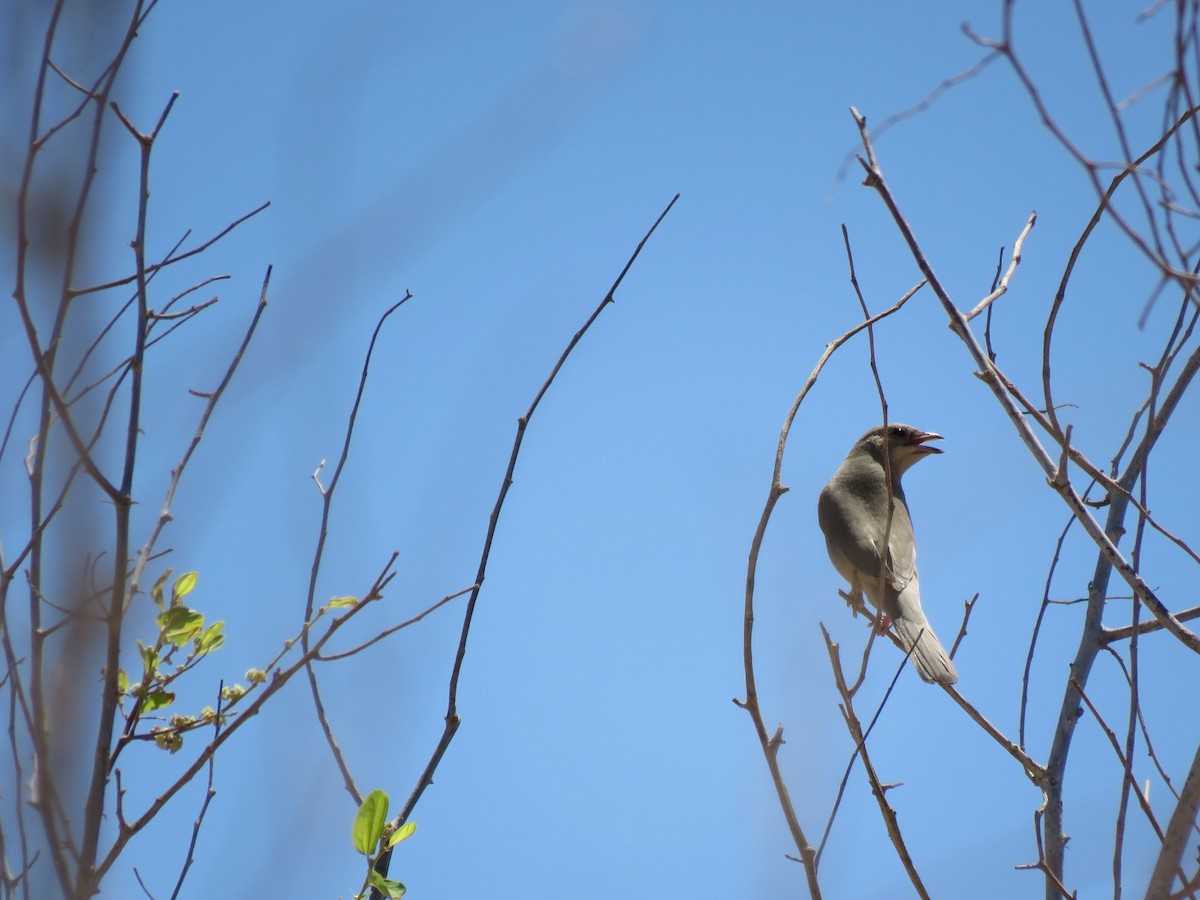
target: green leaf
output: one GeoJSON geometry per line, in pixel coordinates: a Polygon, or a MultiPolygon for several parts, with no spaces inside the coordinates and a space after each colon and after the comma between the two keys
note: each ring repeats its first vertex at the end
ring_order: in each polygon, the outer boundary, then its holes
{"type": "Polygon", "coordinates": [[[415,822],[407,822],[395,831],[388,840],[387,845],[390,848],[410,837],[415,831],[417,826],[415,822]]]}
{"type": "Polygon", "coordinates": [[[344,596],[332,598],[328,604],[328,608],[341,608],[353,606],[359,602],[356,597],[350,596],[344,596]]]}
{"type": "Polygon", "coordinates": [[[182,574],[175,582],[172,589],[172,605],[180,603],[184,597],[191,593],[195,587],[198,579],[198,572],[193,571],[182,574]]]}
{"type": "Polygon", "coordinates": [[[401,882],[385,878],[372,869],[369,874],[369,880],[371,885],[393,900],[403,897],[406,892],[406,887],[401,882]]]}
{"type": "Polygon", "coordinates": [[[151,590],[152,599],[160,609],[164,606],[163,588],[170,577],[173,570],[168,567],[156,581],[151,590]]]}
{"type": "Polygon", "coordinates": [[[196,652],[202,655],[217,650],[223,645],[225,638],[223,632],[224,620],[219,620],[208,625],[195,639],[196,652]]]}
{"type": "Polygon", "coordinates": [[[389,796],[383,790],[374,790],[364,800],[358,811],[353,825],[352,836],[354,846],[357,851],[369,857],[374,853],[380,839],[387,816],[389,796]]]}
{"type": "Polygon", "coordinates": [[[161,690],[157,690],[146,693],[143,701],[142,712],[147,713],[167,707],[173,703],[176,695],[172,692],[161,690]]]}
{"type": "Polygon", "coordinates": [[[128,676],[124,669],[118,669],[117,682],[117,687],[119,695],[124,695],[128,693],[130,685],[128,676]]]}
{"type": "Polygon", "coordinates": [[[175,646],[181,646],[192,640],[203,627],[204,623],[204,616],[197,611],[181,606],[173,606],[160,613],[156,620],[162,632],[164,639],[175,646]]]}

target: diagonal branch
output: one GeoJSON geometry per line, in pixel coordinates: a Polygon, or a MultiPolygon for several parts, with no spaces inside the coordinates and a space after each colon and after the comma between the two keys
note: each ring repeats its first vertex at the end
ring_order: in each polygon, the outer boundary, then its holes
{"type": "Polygon", "coordinates": [[[1190,833],[1200,811],[1200,747],[1198,747],[1183,787],[1180,798],[1170,819],[1154,869],[1147,887],[1146,898],[1167,896],[1174,877],[1179,869],[1183,852],[1190,839],[1190,833]]]}
{"type": "MultiPolygon", "coordinates": [[[[573,350],[606,307],[615,301],[615,294],[651,236],[673,207],[680,195],[676,193],[640,241],[600,303],[568,343],[523,416],[518,419],[518,426],[509,460],[496,501],[491,512],[475,581],[466,606],[460,638],[449,682],[447,707],[443,733],[417,783],[400,812],[390,823],[394,831],[406,822],[426,788],[432,783],[434,773],[461,723],[457,710],[457,692],[475,608],[486,574],[491,548],[502,508],[510,487],[526,429],[538,406],[573,350]]],[[[392,852],[390,848],[380,854],[375,864],[375,871],[386,877],[392,852]]]]}
{"type": "Polygon", "coordinates": [[[969,312],[965,315],[965,319],[969,321],[990,308],[991,304],[1007,292],[1010,281],[1022,259],[1022,250],[1024,242],[1036,222],[1037,215],[1035,210],[1030,216],[1025,226],[1014,243],[1009,266],[1000,280],[990,293],[986,296],[969,312]]]}
{"type": "MultiPolygon", "coordinates": [[[[832,640],[822,623],[821,628],[826,644],[837,687],[842,699],[841,709],[844,720],[856,745],[846,772],[847,778],[855,758],[860,756],[890,839],[917,895],[925,900],[929,900],[929,895],[913,862],[903,838],[895,811],[887,801],[886,792],[889,786],[882,785],[871,761],[866,744],[866,739],[882,712],[900,675],[908,661],[912,648],[908,652],[898,668],[865,733],[853,707],[853,695],[846,683],[840,660],[839,645],[832,640]]],[[[822,839],[822,849],[828,836],[836,810],[836,804],[822,839]]],[[[847,779],[843,778],[842,789],[847,779]]]]}

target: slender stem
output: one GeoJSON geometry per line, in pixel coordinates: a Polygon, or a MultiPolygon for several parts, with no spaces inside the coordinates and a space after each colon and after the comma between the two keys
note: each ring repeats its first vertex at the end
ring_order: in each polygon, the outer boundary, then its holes
{"type": "MultiPolygon", "coordinates": [[[[513,482],[513,477],[526,429],[535,411],[574,348],[607,306],[615,301],[615,293],[651,236],[673,207],[680,195],[676,193],[640,241],[600,303],[568,343],[524,415],[519,418],[517,431],[498,495],[490,515],[476,576],[466,607],[458,646],[449,682],[447,706],[443,732],[414,788],[400,812],[391,822],[394,831],[406,822],[427,787],[432,784],[433,776],[461,723],[457,710],[457,692],[475,608],[485,577],[495,532],[507,493],[513,482]]],[[[386,878],[389,870],[392,848],[380,853],[374,869],[386,878]]],[[[372,890],[372,897],[380,897],[378,890],[372,890]]]]}

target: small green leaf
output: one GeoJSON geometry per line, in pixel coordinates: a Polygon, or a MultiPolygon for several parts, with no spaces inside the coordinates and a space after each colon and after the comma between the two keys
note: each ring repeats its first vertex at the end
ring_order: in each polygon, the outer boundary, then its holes
{"type": "Polygon", "coordinates": [[[332,598],[328,604],[328,608],[341,608],[353,606],[359,602],[356,597],[350,596],[344,596],[332,598]]]}
{"type": "Polygon", "coordinates": [[[223,645],[225,638],[223,631],[224,621],[220,620],[209,624],[195,639],[196,652],[202,655],[217,650],[223,645]]]}
{"type": "Polygon", "coordinates": [[[388,841],[387,846],[390,848],[410,837],[415,831],[417,826],[415,822],[410,822],[405,823],[392,834],[388,841]]]}
{"type": "Polygon", "coordinates": [[[164,607],[163,587],[169,579],[173,570],[168,567],[156,581],[151,590],[152,599],[159,608],[164,607]]]}
{"type": "Polygon", "coordinates": [[[130,685],[128,676],[124,669],[118,669],[117,680],[117,687],[119,695],[124,695],[128,693],[130,685]]]}
{"type": "Polygon", "coordinates": [[[374,790],[364,800],[358,811],[353,825],[352,836],[354,846],[357,851],[369,857],[374,853],[380,839],[387,816],[389,796],[383,790],[374,790]]]}
{"type": "Polygon", "coordinates": [[[175,693],[161,690],[156,690],[147,693],[144,698],[143,702],[142,711],[147,713],[164,708],[172,704],[175,699],[175,693]]]}
{"type": "Polygon", "coordinates": [[[182,574],[175,582],[172,589],[172,605],[180,603],[184,597],[191,593],[195,587],[198,579],[198,572],[193,571],[182,574]]]}
{"type": "Polygon", "coordinates": [[[204,616],[197,611],[181,606],[173,606],[160,613],[156,620],[162,632],[164,639],[175,646],[181,646],[192,640],[203,627],[204,623],[204,616]]]}
{"type": "Polygon", "coordinates": [[[369,880],[371,885],[381,892],[391,900],[399,900],[406,892],[406,887],[401,882],[385,878],[372,869],[369,874],[369,880]]]}

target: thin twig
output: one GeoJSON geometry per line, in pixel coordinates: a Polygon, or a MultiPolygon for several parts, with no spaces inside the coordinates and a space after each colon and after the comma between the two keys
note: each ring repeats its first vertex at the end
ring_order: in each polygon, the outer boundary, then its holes
{"type": "MultiPolygon", "coordinates": [[[[877,364],[873,325],[869,323],[870,317],[869,310],[858,281],[848,231],[843,223],[842,232],[849,271],[849,278],[865,320],[867,320],[868,360],[880,405],[884,442],[882,457],[886,490],[886,513],[884,527],[879,546],[887,551],[880,552],[877,576],[879,585],[885,584],[889,576],[888,569],[891,562],[891,538],[895,508],[893,489],[892,467],[888,403],[877,364]]],[[[864,654],[863,676],[865,677],[866,659],[864,654]]]]}
{"type": "MultiPolygon", "coordinates": [[[[178,255],[170,253],[159,262],[146,266],[146,276],[151,276],[162,269],[201,254],[253,217],[263,212],[272,205],[269,200],[233,220],[219,231],[196,246],[178,255]]],[[[79,296],[99,292],[133,283],[137,276],[133,274],[112,281],[80,288],[71,289],[72,296],[79,296]]]]}
{"type": "MultiPolygon", "coordinates": [[[[1105,721],[1078,681],[1072,678],[1073,685],[1083,702],[1089,710],[1111,745],[1123,770],[1125,779],[1134,785],[1133,793],[1137,798],[1149,824],[1160,841],[1164,838],[1164,834],[1151,807],[1142,792],[1136,788],[1136,781],[1132,772],[1132,761],[1126,757],[1115,734],[1105,721]]],[[[1186,882],[1186,876],[1179,870],[1178,876],[1186,882]]]]}
{"type": "Polygon", "coordinates": [[[385,639],[391,635],[420,621],[449,602],[473,591],[476,587],[472,585],[445,596],[415,615],[375,635],[368,640],[348,650],[337,653],[319,655],[315,657],[315,661],[328,662],[343,659],[356,655],[371,646],[385,639]]]}
{"type": "Polygon", "coordinates": [[[1009,265],[998,285],[971,310],[963,316],[968,322],[990,307],[992,303],[1007,292],[1010,281],[1022,259],[1022,249],[1025,240],[1036,222],[1037,215],[1035,210],[1030,215],[1025,226],[1014,243],[1009,265]]]}
{"type": "MultiPolygon", "coordinates": [[[[1134,634],[1143,635],[1163,630],[1163,625],[1156,620],[1149,620],[1134,625],[1106,628],[1101,634],[1100,639],[1105,645],[1128,639],[1134,634]]],[[[1180,621],[1189,621],[1200,617],[1200,606],[1196,606],[1174,613],[1174,617],[1180,621]]]]}
{"type": "MultiPolygon", "coordinates": [[[[889,116],[873,131],[877,139],[900,122],[919,114],[930,108],[947,91],[973,78],[985,69],[1001,55],[993,48],[968,68],[940,82],[927,95],[914,105],[889,116]]],[[[857,150],[852,148],[846,152],[837,171],[835,180],[839,183],[843,181],[849,168],[854,163],[857,150]]]]}
{"type": "MultiPolygon", "coordinates": [[[[1177,801],[1180,797],[1179,791],[1175,787],[1169,774],[1165,769],[1155,749],[1140,703],[1135,705],[1135,712],[1142,736],[1146,744],[1146,754],[1153,764],[1159,776],[1169,791],[1177,801]]],[[[1123,658],[1109,646],[1105,649],[1121,669],[1130,690],[1131,695],[1135,695],[1132,676],[1123,658]]],[[[1196,829],[1200,835],[1200,824],[1196,829]]],[[[1133,758],[1127,753],[1127,758],[1133,758]]]]}
{"type": "Polygon", "coordinates": [[[268,304],[268,294],[273,267],[269,265],[265,272],[257,304],[240,342],[215,390],[204,394],[206,402],[190,442],[176,465],[172,470],[159,515],[146,541],[140,549],[129,577],[131,585],[131,597],[137,592],[146,566],[152,557],[162,531],[173,518],[171,510],[175,493],[189,464],[204,436],[210,420],[239,367],[249,347],[268,304]]]}
{"type": "Polygon", "coordinates": [[[1047,862],[1042,835],[1042,823],[1044,816],[1044,808],[1040,808],[1034,811],[1033,817],[1035,841],[1038,852],[1038,861],[1034,863],[1014,865],[1014,869],[1018,871],[1027,870],[1036,870],[1042,872],[1050,888],[1050,893],[1065,900],[1077,900],[1077,894],[1068,890],[1055,872],[1047,862]]]}
{"type": "MultiPolygon", "coordinates": [[[[606,307],[615,301],[615,294],[651,236],[681,196],[677,193],[666,206],[638,244],[600,303],[568,343],[523,416],[518,419],[517,431],[498,495],[490,515],[474,585],[467,603],[459,642],[449,682],[444,730],[414,788],[399,813],[390,824],[393,829],[401,827],[408,819],[423,793],[432,782],[434,773],[462,722],[457,710],[457,695],[459,680],[466,653],[474,611],[486,574],[492,543],[507,493],[513,482],[513,476],[527,427],[538,406],[573,350],[606,307]]],[[[381,853],[375,864],[375,871],[386,877],[392,853],[390,848],[381,853]]],[[[372,895],[377,896],[379,891],[373,890],[372,895]]]]}
{"type": "Polygon", "coordinates": [[[954,659],[955,655],[960,644],[967,635],[967,629],[970,617],[979,599],[979,595],[977,591],[970,600],[964,601],[964,613],[960,628],[949,652],[950,659],[954,659]]]}
{"type": "MultiPolygon", "coordinates": [[[[177,900],[188,872],[194,861],[195,851],[203,821],[210,805],[216,795],[215,782],[215,754],[209,758],[207,767],[208,771],[205,795],[197,817],[194,821],[185,861],[171,896],[171,900],[177,900]]],[[[223,723],[222,711],[224,684],[223,679],[218,686],[216,711],[212,718],[214,739],[219,736],[223,723]]]]}
{"type": "MultiPolygon", "coordinates": [[[[342,451],[329,485],[321,490],[322,502],[318,536],[313,555],[305,604],[304,621],[311,621],[315,605],[315,597],[329,525],[335,491],[349,456],[356,420],[365,391],[372,355],[381,330],[387,319],[413,296],[407,290],[404,296],[384,311],[376,323],[365,355],[358,385],[345,430],[342,451]]],[[[343,780],[344,786],[357,807],[363,803],[363,796],[357,787],[334,734],[321,695],[315,670],[311,663],[305,667],[316,716],[343,780]]],[[[303,650],[309,650],[309,634],[306,630],[302,637],[303,650]]],[[[398,556],[393,552],[393,560],[398,556]]]]}
{"type": "Polygon", "coordinates": [[[873,794],[876,799],[890,839],[904,868],[919,897],[929,900],[929,895],[915,867],[903,838],[895,812],[887,802],[885,786],[880,782],[867,749],[866,740],[879,718],[916,644],[908,651],[894,675],[865,732],[853,708],[853,698],[846,684],[837,643],[833,642],[826,628],[821,623],[821,630],[825,640],[837,687],[842,698],[841,712],[856,746],[847,767],[818,850],[818,860],[828,838],[850,772],[856,757],[861,756],[873,794]]]}
{"type": "Polygon", "coordinates": [[[1034,656],[1045,615],[1051,604],[1050,593],[1055,572],[1060,561],[1065,540],[1076,520],[1074,516],[1069,516],[1066,524],[1057,539],[1044,584],[1043,595],[1031,634],[1022,676],[1018,731],[1018,742],[1023,750],[1026,746],[1026,721],[1028,706],[1030,678],[1034,656]]]}
{"type": "MultiPolygon", "coordinates": [[[[1033,784],[1043,786],[1047,776],[1045,767],[1031,758],[1023,748],[1011,740],[993,724],[953,686],[938,684],[965,713],[1007,753],[1021,765],[1023,771],[1033,784]]],[[[894,645],[907,654],[910,648],[905,647],[892,629],[882,632],[894,645]]],[[[878,615],[868,609],[863,611],[868,620],[878,629],[880,623],[878,615]]]]}

